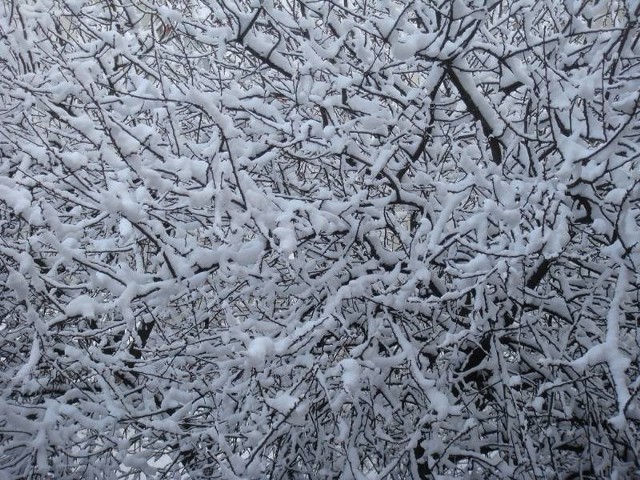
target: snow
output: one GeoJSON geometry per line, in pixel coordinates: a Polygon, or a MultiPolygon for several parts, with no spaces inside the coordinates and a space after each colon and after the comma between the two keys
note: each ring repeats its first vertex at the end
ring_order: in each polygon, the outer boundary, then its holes
{"type": "Polygon", "coordinates": [[[77,316],[81,316],[89,318],[94,318],[96,315],[97,306],[95,300],[91,297],[87,295],[80,295],[72,300],[65,308],[65,314],[70,317],[77,316]]]}
{"type": "Polygon", "coordinates": [[[593,346],[582,356],[570,363],[577,371],[584,372],[588,367],[606,362],[613,379],[618,406],[618,414],[609,420],[618,429],[623,428],[626,423],[625,409],[631,396],[627,382],[626,371],[631,364],[631,360],[619,347],[621,309],[628,286],[629,279],[626,267],[620,266],[615,292],[606,319],[607,324],[606,341],[593,346]]]}
{"type": "Polygon", "coordinates": [[[604,199],[605,201],[610,203],[621,204],[623,200],[629,193],[626,189],[622,188],[616,188],[608,192],[604,199]]]}
{"type": "Polygon", "coordinates": [[[530,403],[531,408],[532,408],[538,413],[542,413],[543,411],[544,406],[545,402],[544,398],[540,397],[535,397],[530,403]]]}
{"type": "Polygon", "coordinates": [[[16,300],[21,301],[26,299],[28,295],[29,291],[29,284],[24,276],[20,273],[14,270],[11,270],[7,278],[6,283],[7,287],[13,290],[16,300]]]}
{"type": "Polygon", "coordinates": [[[248,266],[256,264],[264,253],[265,249],[265,241],[261,238],[257,238],[242,244],[240,249],[236,252],[229,252],[230,258],[240,266],[248,266]]]}
{"type": "Polygon", "coordinates": [[[515,376],[511,376],[508,381],[508,386],[510,387],[514,387],[519,386],[522,384],[522,380],[521,376],[517,375],[513,375],[515,376]]]}
{"type": "Polygon", "coordinates": [[[14,185],[13,187],[0,183],[0,201],[4,202],[18,214],[23,214],[28,211],[32,203],[32,196],[27,190],[18,188],[14,185]]]}
{"type": "Polygon", "coordinates": [[[360,388],[361,368],[359,363],[356,359],[348,358],[350,359],[345,359],[340,362],[343,371],[342,374],[342,383],[344,388],[350,395],[355,396],[359,392],[360,388]]]}
{"type": "Polygon", "coordinates": [[[592,226],[594,233],[598,234],[602,234],[608,231],[608,227],[606,223],[603,219],[597,218],[599,219],[594,219],[592,226]]]}
{"type": "Polygon", "coordinates": [[[268,337],[258,337],[253,339],[252,339],[247,347],[246,365],[249,367],[255,368],[259,370],[263,368],[267,359],[274,353],[274,343],[272,339],[268,337]]]}
{"type": "Polygon", "coordinates": [[[276,397],[272,398],[266,398],[265,400],[268,405],[272,408],[283,414],[288,415],[296,406],[299,402],[299,398],[285,393],[279,393],[276,397]]]}
{"type": "Polygon", "coordinates": [[[119,226],[119,231],[121,236],[124,241],[127,241],[134,231],[133,226],[129,220],[124,217],[120,219],[119,226]]]}
{"type": "Polygon", "coordinates": [[[64,152],[61,158],[63,163],[67,166],[70,170],[75,171],[83,167],[87,164],[87,159],[84,155],[79,152],[64,152]]]}
{"type": "Polygon", "coordinates": [[[637,154],[639,48],[627,34],[632,17],[607,13],[607,5],[507,0],[489,11],[481,1],[403,2],[144,2],[144,8],[99,1],[17,2],[0,21],[0,97],[0,363],[0,418],[4,447],[21,455],[0,455],[0,471],[15,476],[155,477],[272,478],[301,477],[370,479],[419,477],[419,444],[433,477],[567,477],[589,464],[600,478],[634,476],[624,469],[637,442],[638,270],[640,263],[640,159],[637,154]],[[573,451],[553,449],[569,438],[573,451]],[[500,144],[500,165],[493,156],[496,138],[500,144]]]}
{"type": "Polygon", "coordinates": [[[17,384],[24,382],[28,379],[31,372],[37,365],[41,357],[41,345],[40,340],[37,334],[33,336],[31,348],[28,360],[23,364],[19,370],[12,379],[11,382],[13,384],[17,384]]]}
{"type": "Polygon", "coordinates": [[[294,229],[289,227],[278,227],[273,230],[274,235],[278,238],[278,245],[280,250],[287,255],[292,253],[296,251],[297,245],[297,241],[294,229]]]}

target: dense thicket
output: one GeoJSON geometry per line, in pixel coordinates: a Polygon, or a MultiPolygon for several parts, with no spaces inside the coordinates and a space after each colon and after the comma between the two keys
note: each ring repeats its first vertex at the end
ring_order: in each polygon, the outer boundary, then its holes
{"type": "Polygon", "coordinates": [[[630,0],[419,0],[252,0],[3,0],[0,29],[0,473],[11,478],[128,478],[138,475],[171,478],[376,479],[487,478],[542,479],[631,478],[640,476],[639,277],[640,245],[640,4],[630,0]]]}

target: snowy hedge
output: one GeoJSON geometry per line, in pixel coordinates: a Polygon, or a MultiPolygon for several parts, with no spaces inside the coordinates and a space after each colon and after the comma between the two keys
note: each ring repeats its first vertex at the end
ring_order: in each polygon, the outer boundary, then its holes
{"type": "Polygon", "coordinates": [[[630,0],[424,0],[403,2],[391,0],[5,0],[0,7],[0,478],[368,479],[631,479],[640,477],[640,106],[640,3],[630,0]]]}

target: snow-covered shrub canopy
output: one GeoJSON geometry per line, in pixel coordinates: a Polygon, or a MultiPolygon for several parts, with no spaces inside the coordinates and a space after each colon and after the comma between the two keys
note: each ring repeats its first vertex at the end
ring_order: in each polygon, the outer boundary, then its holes
{"type": "Polygon", "coordinates": [[[639,278],[640,242],[640,5],[632,0],[420,0],[416,1],[358,0],[6,0],[0,7],[0,471],[11,478],[182,478],[231,479],[632,478],[640,475],[639,278]]]}

